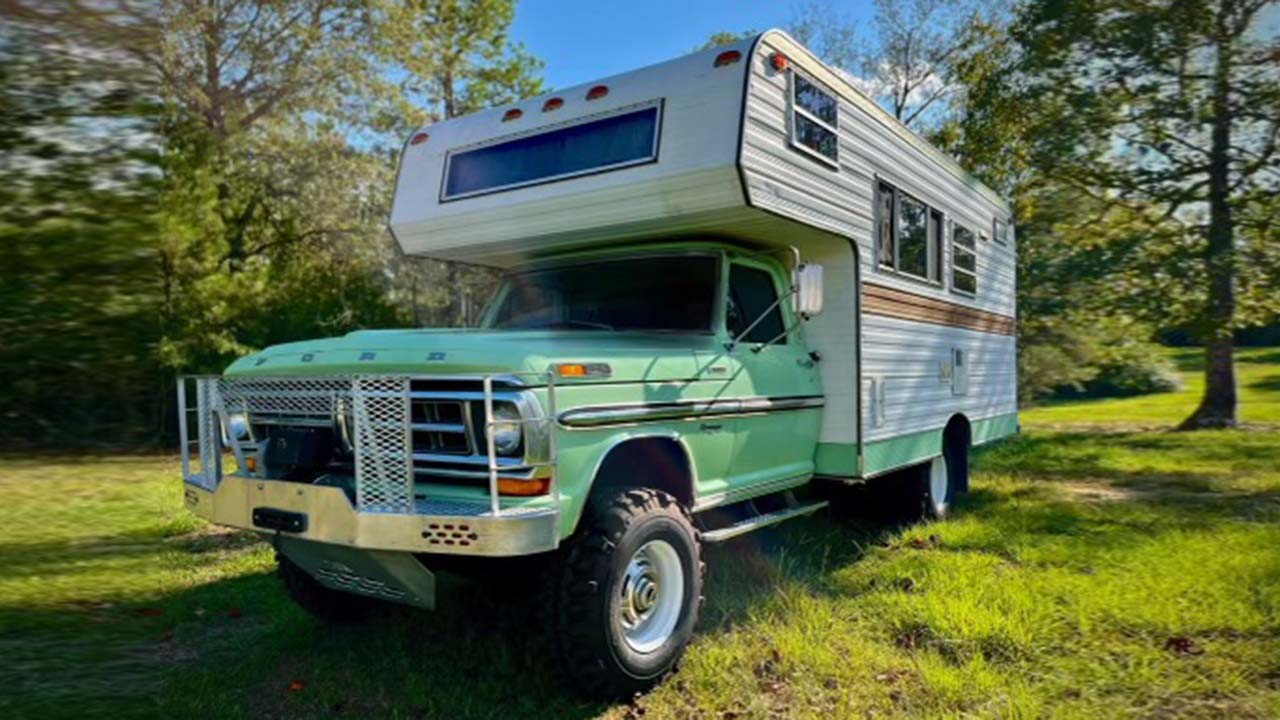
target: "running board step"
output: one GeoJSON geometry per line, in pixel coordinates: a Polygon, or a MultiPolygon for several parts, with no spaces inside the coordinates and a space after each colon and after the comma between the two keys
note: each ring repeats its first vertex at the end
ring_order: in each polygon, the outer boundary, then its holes
{"type": "Polygon", "coordinates": [[[783,509],[759,515],[733,524],[723,528],[704,532],[701,537],[705,543],[719,543],[761,528],[777,524],[790,519],[810,514],[828,505],[828,501],[822,500],[783,509]]]}

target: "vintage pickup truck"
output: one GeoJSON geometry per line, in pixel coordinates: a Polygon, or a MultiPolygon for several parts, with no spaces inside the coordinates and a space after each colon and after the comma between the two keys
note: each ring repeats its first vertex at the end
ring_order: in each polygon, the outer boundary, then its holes
{"type": "Polygon", "coordinates": [[[321,619],[351,622],[384,601],[433,608],[437,572],[503,558],[535,570],[543,590],[535,595],[565,677],[593,696],[615,697],[646,688],[674,666],[691,637],[703,598],[703,547],[822,508],[810,485],[883,478],[930,517],[942,517],[967,484],[969,449],[1017,431],[1014,327],[1014,247],[1007,204],[856,91],[847,80],[781,32],[772,31],[749,40],[422,129],[406,142],[390,226],[404,252],[498,267],[504,279],[476,328],[366,330],[339,337],[270,347],[236,361],[221,376],[184,378],[178,389],[183,456],[186,505],[205,519],[270,535],[288,594],[321,619]]]}

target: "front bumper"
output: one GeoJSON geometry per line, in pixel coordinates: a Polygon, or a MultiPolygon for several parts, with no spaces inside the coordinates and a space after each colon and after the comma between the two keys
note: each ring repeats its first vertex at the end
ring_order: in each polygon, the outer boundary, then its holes
{"type": "Polygon", "coordinates": [[[413,514],[356,511],[341,488],[244,477],[227,473],[212,492],[189,482],[185,484],[185,504],[192,512],[216,524],[263,532],[278,532],[254,523],[254,510],[268,509],[303,515],[306,520],[300,532],[279,531],[282,536],[364,549],[475,556],[520,556],[553,550],[558,546],[559,532],[558,511],[552,508],[527,509],[507,508],[495,516],[487,505],[449,501],[417,501],[413,514]]]}

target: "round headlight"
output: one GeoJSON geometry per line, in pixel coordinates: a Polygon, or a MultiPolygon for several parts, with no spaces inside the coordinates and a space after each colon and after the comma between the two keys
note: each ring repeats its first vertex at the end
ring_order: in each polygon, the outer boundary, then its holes
{"type": "Polygon", "coordinates": [[[248,441],[252,439],[252,435],[248,417],[243,413],[232,413],[227,416],[227,426],[225,435],[227,436],[229,442],[234,442],[238,443],[248,441]]]}
{"type": "Polygon", "coordinates": [[[491,428],[495,451],[499,454],[506,455],[514,454],[520,447],[522,436],[522,429],[519,422],[521,418],[519,412],[514,405],[508,404],[494,405],[493,418],[494,424],[491,428]]]}

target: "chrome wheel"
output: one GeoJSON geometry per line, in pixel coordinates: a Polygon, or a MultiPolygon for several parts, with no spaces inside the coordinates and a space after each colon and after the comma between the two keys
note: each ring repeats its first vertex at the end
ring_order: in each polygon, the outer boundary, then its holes
{"type": "Polygon", "coordinates": [[[948,506],[949,474],[945,454],[933,459],[929,467],[929,500],[935,515],[940,517],[946,513],[948,506]]]}
{"type": "Polygon", "coordinates": [[[618,611],[626,642],[636,653],[650,653],[663,646],[671,636],[679,620],[684,596],[684,574],[681,559],[675,548],[664,540],[652,540],[639,548],[631,558],[620,583],[618,611]]]}

